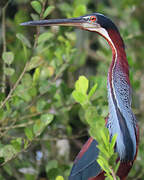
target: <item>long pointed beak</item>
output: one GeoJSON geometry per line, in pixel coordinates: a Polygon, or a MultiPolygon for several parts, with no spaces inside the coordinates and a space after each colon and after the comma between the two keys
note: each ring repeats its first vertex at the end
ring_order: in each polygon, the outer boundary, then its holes
{"type": "Polygon", "coordinates": [[[26,26],[57,26],[55,25],[62,26],[71,26],[82,27],[82,24],[87,22],[83,19],[81,18],[83,17],[79,17],[77,18],[61,19],[55,19],[47,20],[31,21],[22,23],[19,25],[26,26]]]}

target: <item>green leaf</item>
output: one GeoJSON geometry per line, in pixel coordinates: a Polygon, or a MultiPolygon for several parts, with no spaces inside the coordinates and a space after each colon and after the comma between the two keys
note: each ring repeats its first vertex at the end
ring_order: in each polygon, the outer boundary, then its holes
{"type": "Polygon", "coordinates": [[[91,105],[91,106],[88,107],[85,111],[85,118],[91,127],[91,124],[93,127],[93,123],[96,121],[98,121],[97,124],[99,121],[98,122],[99,117],[98,114],[96,110],[96,107],[95,107],[91,105]]]}
{"type": "Polygon", "coordinates": [[[12,64],[13,60],[14,60],[14,56],[13,52],[4,52],[2,55],[2,57],[5,63],[9,65],[12,64]]]}
{"type": "Polygon", "coordinates": [[[42,7],[40,2],[38,1],[33,1],[32,0],[31,5],[36,12],[40,14],[42,10],[42,7]]]}
{"type": "Polygon", "coordinates": [[[22,144],[22,139],[23,138],[19,137],[18,138],[11,140],[11,143],[13,146],[17,151],[18,152],[20,152],[22,144]]]}
{"type": "Polygon", "coordinates": [[[24,139],[24,149],[26,149],[29,145],[29,141],[26,139],[24,139]]]}
{"type": "Polygon", "coordinates": [[[51,123],[54,117],[52,114],[46,113],[48,114],[45,114],[41,115],[40,120],[37,120],[33,127],[33,131],[36,136],[39,136],[43,131],[46,126],[51,123]]]}
{"type": "Polygon", "coordinates": [[[31,46],[30,42],[23,34],[19,33],[17,33],[16,36],[21,42],[21,43],[25,45],[26,47],[31,48],[31,46]]]}
{"type": "Polygon", "coordinates": [[[109,154],[107,150],[103,147],[104,146],[99,144],[98,146],[97,146],[101,153],[103,153],[103,155],[107,158],[109,158],[109,154]]]}
{"type": "Polygon", "coordinates": [[[11,159],[15,156],[17,152],[15,148],[11,145],[5,145],[4,147],[0,149],[0,157],[4,157],[5,161],[7,161],[11,159]]]}
{"type": "Polygon", "coordinates": [[[40,68],[36,68],[34,73],[33,76],[33,84],[32,82],[33,86],[37,86],[36,85],[38,82],[40,74],[40,68]]]}
{"type": "Polygon", "coordinates": [[[35,135],[35,136],[39,136],[42,132],[44,128],[43,122],[42,124],[40,120],[37,120],[34,125],[33,127],[33,131],[35,135]]]}
{"type": "Polygon", "coordinates": [[[39,66],[43,63],[43,61],[42,57],[38,56],[34,56],[34,58],[33,56],[27,66],[27,71],[29,71],[39,66]]]}
{"type": "Polygon", "coordinates": [[[50,13],[51,15],[51,12],[56,8],[52,5],[50,6],[48,6],[44,12],[43,17],[44,18],[46,18],[50,13]]]}
{"type": "Polygon", "coordinates": [[[119,167],[121,162],[120,163],[120,159],[116,164],[116,166],[114,168],[114,172],[117,173],[119,167]]]}
{"type": "Polygon", "coordinates": [[[29,95],[33,97],[36,97],[37,93],[37,88],[35,87],[31,87],[28,91],[29,95]]]}
{"type": "Polygon", "coordinates": [[[78,91],[82,93],[82,94],[86,94],[88,89],[89,84],[88,79],[84,76],[80,76],[78,80],[76,81],[75,86],[76,91],[78,91]]]}
{"type": "Polygon", "coordinates": [[[27,88],[26,88],[21,84],[19,85],[18,85],[15,91],[15,94],[19,97],[27,102],[29,102],[31,100],[31,96],[29,94],[27,90],[27,88]]]}
{"type": "Polygon", "coordinates": [[[51,169],[59,167],[58,166],[58,162],[55,160],[51,160],[47,163],[46,168],[46,172],[48,173],[51,169]]]}
{"type": "Polygon", "coordinates": [[[63,180],[65,179],[61,176],[57,176],[56,179],[57,180],[63,180]]]}
{"type": "Polygon", "coordinates": [[[36,105],[36,108],[38,112],[42,112],[44,109],[44,108],[46,105],[47,104],[46,100],[41,99],[39,100],[38,101],[36,105]]]}
{"type": "Polygon", "coordinates": [[[101,137],[104,144],[108,151],[109,149],[109,143],[110,145],[109,138],[110,140],[109,136],[109,133],[107,128],[103,128],[100,132],[101,137]]]}
{"type": "Polygon", "coordinates": [[[38,38],[38,44],[43,43],[48,40],[50,40],[53,36],[54,38],[54,34],[50,32],[45,32],[41,34],[38,38]]]}
{"type": "Polygon", "coordinates": [[[114,153],[113,151],[113,153],[109,159],[109,161],[108,161],[110,166],[113,167],[113,164],[115,167],[115,163],[117,159],[117,153],[114,153]]]}
{"type": "Polygon", "coordinates": [[[24,130],[25,134],[29,141],[32,141],[34,137],[33,133],[33,129],[32,128],[26,127],[24,130]]]}
{"type": "Polygon", "coordinates": [[[89,100],[94,94],[96,90],[97,86],[97,84],[95,84],[91,89],[88,95],[89,100]]]}
{"type": "Polygon", "coordinates": [[[88,99],[87,95],[75,90],[75,91],[72,92],[72,95],[75,100],[76,101],[82,105],[88,100],[88,99]]]}
{"type": "Polygon", "coordinates": [[[54,117],[54,115],[52,114],[47,113],[47,114],[40,115],[42,116],[40,117],[41,121],[45,124],[43,125],[46,126],[51,123],[54,117]]]}
{"type": "Polygon", "coordinates": [[[25,87],[23,88],[27,90],[31,88],[32,82],[32,77],[30,73],[25,73],[24,77],[23,77],[21,82],[23,87],[25,87]]]}
{"type": "Polygon", "coordinates": [[[7,67],[4,69],[4,73],[8,76],[12,76],[14,74],[15,70],[13,68],[7,67]]]}
{"type": "Polygon", "coordinates": [[[100,160],[103,165],[102,168],[105,168],[103,170],[108,173],[110,172],[110,168],[108,162],[106,158],[100,155],[98,156],[98,160],[100,160]]]}
{"type": "Polygon", "coordinates": [[[82,4],[79,4],[79,6],[78,4],[74,10],[73,16],[76,17],[82,16],[82,15],[86,14],[87,10],[86,6],[82,4]]]}
{"type": "Polygon", "coordinates": [[[39,15],[34,13],[31,13],[30,15],[34,21],[39,20],[39,15]]]}
{"type": "Polygon", "coordinates": [[[100,159],[98,157],[97,161],[98,163],[105,172],[107,172],[107,168],[105,167],[104,162],[100,159]]]}
{"type": "Polygon", "coordinates": [[[117,136],[117,134],[115,134],[112,138],[111,143],[110,143],[112,148],[114,148],[116,142],[117,136]]]}

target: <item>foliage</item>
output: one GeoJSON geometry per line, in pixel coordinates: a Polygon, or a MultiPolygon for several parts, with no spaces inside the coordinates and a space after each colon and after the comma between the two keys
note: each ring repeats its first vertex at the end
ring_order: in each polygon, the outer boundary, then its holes
{"type": "Polygon", "coordinates": [[[101,167],[105,172],[105,176],[109,179],[113,179],[116,178],[116,175],[115,175],[118,169],[120,162],[116,163],[116,161],[118,157],[116,153],[114,152],[114,148],[116,140],[117,135],[113,136],[113,137],[110,142],[110,136],[108,130],[105,126],[104,120],[103,119],[98,113],[95,108],[90,101],[90,99],[94,94],[96,90],[97,86],[97,84],[94,85],[90,90],[88,94],[87,93],[89,85],[89,83],[88,79],[83,76],[80,76],[78,80],[76,81],[75,85],[75,89],[72,94],[75,100],[81,104],[84,110],[85,116],[85,118],[90,127],[90,131],[89,132],[92,137],[96,139],[99,145],[97,146],[100,151],[97,161],[101,167]]]}
{"type": "Polygon", "coordinates": [[[104,127],[104,119],[108,113],[106,78],[109,65],[111,61],[111,51],[103,39],[95,34],[75,29],[63,27],[58,28],[42,27],[23,27],[19,24],[32,19],[35,20],[49,18],[55,18],[74,17],[79,16],[93,12],[99,12],[108,15],[118,26],[125,42],[130,68],[130,79],[133,90],[133,108],[139,122],[140,128],[140,141],[138,157],[129,175],[128,179],[144,179],[144,173],[143,152],[144,140],[143,133],[144,103],[143,92],[144,94],[143,77],[144,62],[143,59],[144,54],[143,45],[143,2],[142,0],[136,1],[123,0],[119,1],[104,1],[76,0],[72,1],[66,0],[49,1],[45,0],[23,1],[18,0],[12,1],[8,1],[1,3],[2,9],[2,25],[0,28],[2,35],[0,38],[1,52],[0,81],[1,85],[0,100],[0,179],[22,179],[31,180],[43,177],[53,180],[54,179],[58,180],[67,179],[74,159],[83,144],[88,137],[87,128],[89,124],[89,134],[101,142],[99,146],[100,151],[99,162],[103,169],[107,168],[106,175],[111,177],[112,171],[116,172],[117,168],[115,162],[116,156],[113,151],[113,147],[115,142],[115,137],[108,144],[109,138],[108,133],[104,127]],[[103,152],[105,145],[107,152],[103,152]],[[79,81],[75,82],[79,77],[79,81]],[[106,162],[102,157],[105,157],[106,162]]]}

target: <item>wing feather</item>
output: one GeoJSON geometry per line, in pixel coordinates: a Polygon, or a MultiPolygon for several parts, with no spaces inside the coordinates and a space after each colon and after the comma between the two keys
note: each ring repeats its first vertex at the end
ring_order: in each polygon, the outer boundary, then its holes
{"type": "Polygon", "coordinates": [[[96,160],[98,156],[99,152],[99,151],[97,147],[97,143],[98,144],[93,138],[89,138],[76,158],[76,159],[72,168],[71,173],[69,177],[69,180],[88,180],[88,178],[94,177],[99,175],[101,172],[102,171],[99,165],[96,160]]]}

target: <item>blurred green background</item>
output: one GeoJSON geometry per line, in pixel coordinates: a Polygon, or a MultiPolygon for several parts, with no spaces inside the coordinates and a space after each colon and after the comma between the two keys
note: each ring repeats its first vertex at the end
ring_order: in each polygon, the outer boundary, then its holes
{"type": "Polygon", "coordinates": [[[88,126],[85,120],[84,111],[80,105],[75,102],[72,96],[75,82],[81,74],[85,76],[90,80],[90,89],[96,82],[98,86],[96,92],[92,97],[91,101],[100,117],[105,118],[108,113],[107,90],[106,84],[108,68],[111,62],[112,56],[111,50],[105,40],[95,33],[92,33],[69,27],[23,27],[18,24],[29,20],[76,17],[90,13],[95,12],[103,13],[112,19],[118,27],[125,42],[128,61],[130,66],[130,79],[133,91],[133,110],[137,117],[140,128],[140,144],[137,159],[128,177],[128,180],[140,180],[144,179],[144,132],[144,66],[144,17],[143,19],[144,4],[144,0],[123,0],[119,1],[113,0],[41,0],[37,1],[19,0],[3,1],[0,2],[0,11],[1,23],[0,30],[1,34],[0,39],[0,82],[1,86],[0,99],[1,103],[0,108],[0,180],[17,180],[21,179],[32,180],[39,179],[58,180],[67,179],[74,159],[76,155],[88,137],[88,126]]]}

